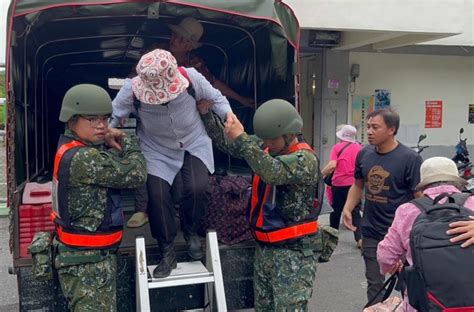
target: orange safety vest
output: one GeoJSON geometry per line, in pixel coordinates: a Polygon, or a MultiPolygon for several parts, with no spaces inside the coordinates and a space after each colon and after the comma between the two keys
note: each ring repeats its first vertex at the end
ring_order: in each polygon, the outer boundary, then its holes
{"type": "MultiPolygon", "coordinates": [[[[298,222],[290,222],[282,218],[276,206],[275,199],[278,195],[278,188],[275,186],[268,185],[261,181],[259,176],[255,175],[253,179],[252,190],[252,194],[250,208],[247,215],[254,232],[255,239],[259,242],[266,244],[277,244],[287,242],[317,233],[318,229],[318,223],[316,220],[317,212],[313,206],[313,210],[305,219],[298,222]]],[[[313,152],[312,148],[306,143],[299,143],[290,147],[288,153],[293,153],[299,150],[309,150],[313,152]]]]}
{"type": "Polygon", "coordinates": [[[59,241],[68,246],[95,249],[108,248],[117,246],[120,244],[123,234],[123,226],[112,223],[112,214],[120,214],[123,219],[123,214],[120,208],[113,204],[112,197],[118,195],[118,190],[108,189],[107,207],[103,222],[96,232],[91,232],[75,228],[71,225],[69,212],[68,197],[69,171],[72,158],[79,149],[84,147],[84,144],[71,138],[61,135],[54,161],[53,182],[53,211],[50,216],[56,226],[57,237],[59,241]]]}

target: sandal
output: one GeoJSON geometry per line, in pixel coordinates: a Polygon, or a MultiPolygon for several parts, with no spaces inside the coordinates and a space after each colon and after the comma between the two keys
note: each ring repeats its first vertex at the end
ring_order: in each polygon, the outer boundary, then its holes
{"type": "Polygon", "coordinates": [[[132,216],[127,222],[127,227],[132,228],[137,228],[142,226],[149,222],[147,213],[141,212],[137,212],[132,215],[132,216]]]}

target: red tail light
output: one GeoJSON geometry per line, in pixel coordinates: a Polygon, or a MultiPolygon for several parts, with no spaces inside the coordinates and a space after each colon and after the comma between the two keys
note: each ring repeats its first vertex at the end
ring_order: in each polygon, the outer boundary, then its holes
{"type": "Polygon", "coordinates": [[[469,166],[465,169],[464,174],[464,178],[466,178],[466,179],[471,177],[471,175],[472,171],[471,173],[472,168],[473,167],[469,166]]]}

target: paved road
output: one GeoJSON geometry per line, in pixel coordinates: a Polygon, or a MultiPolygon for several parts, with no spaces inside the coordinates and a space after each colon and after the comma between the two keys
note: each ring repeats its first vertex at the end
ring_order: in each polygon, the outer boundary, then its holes
{"type": "Polygon", "coordinates": [[[12,265],[12,258],[10,254],[8,244],[9,237],[8,224],[9,226],[8,218],[2,217],[4,218],[0,218],[0,279],[1,283],[0,288],[0,311],[3,312],[18,311],[18,295],[16,277],[8,274],[8,267],[12,265]]]}
{"type": "MultiPolygon", "coordinates": [[[[364,265],[360,250],[356,248],[352,232],[347,230],[341,226],[340,239],[336,250],[332,257],[330,262],[324,264],[320,264],[318,268],[313,296],[311,300],[309,310],[312,312],[360,312],[366,303],[366,280],[364,274],[364,265]]],[[[327,215],[324,215],[321,221],[328,224],[327,215]]]]}

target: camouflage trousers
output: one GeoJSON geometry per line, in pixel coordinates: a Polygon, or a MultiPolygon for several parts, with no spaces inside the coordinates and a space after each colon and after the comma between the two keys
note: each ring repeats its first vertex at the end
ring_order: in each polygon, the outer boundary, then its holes
{"type": "Polygon", "coordinates": [[[259,312],[282,311],[307,311],[307,304],[312,295],[314,278],[316,274],[318,253],[311,254],[305,256],[302,250],[265,246],[257,244],[254,263],[254,285],[255,311],[259,312]]]}
{"type": "Polygon", "coordinates": [[[116,283],[117,261],[116,256],[113,254],[108,256],[104,260],[93,263],[87,263],[69,266],[58,269],[60,283],[63,293],[67,300],[71,311],[117,311],[116,304],[116,283]]]}

